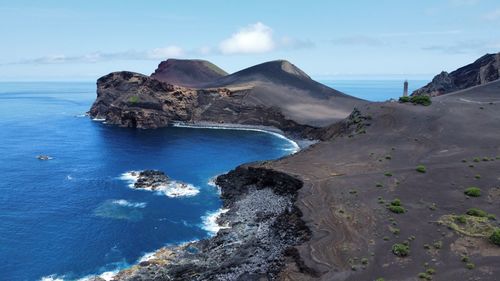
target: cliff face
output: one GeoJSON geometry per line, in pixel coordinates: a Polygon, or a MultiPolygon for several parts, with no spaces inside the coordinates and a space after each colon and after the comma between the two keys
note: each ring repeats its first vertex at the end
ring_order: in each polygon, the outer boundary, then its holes
{"type": "Polygon", "coordinates": [[[168,126],[174,122],[194,122],[201,121],[206,122],[272,126],[291,133],[298,132],[306,135],[313,127],[297,123],[284,117],[279,108],[248,104],[244,103],[245,92],[232,92],[225,88],[216,88],[196,90],[172,85],[137,73],[127,72],[115,72],[100,78],[97,83],[97,98],[89,112],[92,118],[105,119],[107,123],[124,127],[151,129],[168,126]]]}
{"type": "Polygon", "coordinates": [[[413,92],[412,95],[430,95],[435,96],[449,93],[469,88],[475,86],[484,84],[499,79],[500,75],[500,53],[495,54],[488,54],[480,58],[474,62],[458,69],[450,73],[444,71],[434,77],[430,83],[423,87],[413,92]]]}

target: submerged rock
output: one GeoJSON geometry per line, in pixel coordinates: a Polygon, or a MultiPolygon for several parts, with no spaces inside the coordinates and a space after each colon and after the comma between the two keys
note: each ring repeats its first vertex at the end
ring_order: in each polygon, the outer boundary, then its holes
{"type": "Polygon", "coordinates": [[[155,190],[162,186],[166,186],[168,184],[169,180],[168,176],[163,172],[162,171],[154,170],[143,170],[145,171],[136,172],[132,172],[132,176],[137,176],[137,180],[134,184],[135,189],[136,188],[147,188],[153,190],[155,190]]]}
{"type": "Polygon", "coordinates": [[[44,160],[43,161],[54,159],[53,158],[47,155],[38,155],[36,158],[40,160],[44,160]]]}

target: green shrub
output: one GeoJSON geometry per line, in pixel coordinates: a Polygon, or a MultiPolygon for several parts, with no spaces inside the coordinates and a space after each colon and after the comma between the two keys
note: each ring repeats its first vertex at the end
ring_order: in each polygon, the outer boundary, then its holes
{"type": "Polygon", "coordinates": [[[475,177],[476,179],[480,179],[482,177],[478,174],[476,174],[475,177]]]}
{"type": "Polygon", "coordinates": [[[401,206],[401,200],[397,198],[393,200],[393,202],[392,200],[390,204],[393,206],[401,206]]]}
{"type": "Polygon", "coordinates": [[[401,244],[397,243],[399,244],[394,244],[392,247],[392,253],[397,256],[401,257],[405,257],[409,255],[410,251],[409,246],[402,244],[401,244]]]}
{"type": "Polygon", "coordinates": [[[470,187],[468,188],[464,191],[464,194],[468,195],[466,196],[477,197],[481,196],[481,189],[476,187],[470,187]]]}
{"type": "Polygon", "coordinates": [[[139,97],[137,96],[131,96],[128,101],[129,101],[129,103],[135,104],[139,102],[139,97]]]}
{"type": "Polygon", "coordinates": [[[405,213],[406,209],[400,206],[396,206],[390,205],[388,208],[391,212],[399,214],[404,213],[405,213]]]}
{"type": "Polygon", "coordinates": [[[469,216],[482,217],[488,217],[488,213],[480,209],[476,208],[471,208],[467,210],[466,214],[471,215],[469,216]]]}
{"type": "Polygon", "coordinates": [[[466,264],[466,268],[470,270],[474,269],[475,268],[475,264],[470,262],[466,264]]]}
{"type": "Polygon", "coordinates": [[[426,271],[428,274],[433,275],[435,274],[436,270],[433,268],[428,268],[426,271]]]}
{"type": "Polygon", "coordinates": [[[392,159],[391,155],[387,155],[386,154],[385,159],[390,160],[392,159]]]}
{"type": "Polygon", "coordinates": [[[467,219],[465,215],[459,215],[461,216],[457,216],[456,219],[457,222],[462,224],[466,223],[467,219]]]}
{"type": "Polygon", "coordinates": [[[374,281],[385,281],[385,279],[383,278],[378,278],[374,281]]]}
{"type": "Polygon", "coordinates": [[[392,177],[392,173],[388,172],[385,172],[384,175],[388,177],[392,177]]]}
{"type": "Polygon", "coordinates": [[[499,246],[500,246],[500,228],[496,228],[489,238],[491,242],[499,246]]]}
{"type": "Polygon", "coordinates": [[[391,212],[399,214],[404,213],[406,212],[405,208],[402,207],[401,200],[396,198],[392,201],[391,201],[389,206],[387,207],[391,212]]]}
{"type": "Polygon", "coordinates": [[[472,159],[474,160],[472,161],[476,162],[480,162],[482,160],[478,157],[476,157],[472,159]]]}
{"type": "Polygon", "coordinates": [[[416,171],[422,173],[426,173],[426,167],[423,165],[419,165],[416,167],[416,171]]]}
{"type": "Polygon", "coordinates": [[[429,275],[429,274],[422,272],[418,274],[418,278],[428,280],[432,280],[432,276],[429,275]]]}
{"type": "Polygon", "coordinates": [[[405,103],[410,102],[410,97],[406,96],[403,96],[399,98],[399,102],[401,103],[405,103]]]}
{"type": "Polygon", "coordinates": [[[436,241],[433,243],[433,247],[436,249],[441,249],[443,244],[443,242],[441,241],[436,241]]]}
{"type": "Polygon", "coordinates": [[[424,95],[420,95],[422,96],[412,96],[410,99],[410,101],[414,104],[418,104],[422,105],[427,106],[431,105],[432,102],[430,96],[424,95]]]}

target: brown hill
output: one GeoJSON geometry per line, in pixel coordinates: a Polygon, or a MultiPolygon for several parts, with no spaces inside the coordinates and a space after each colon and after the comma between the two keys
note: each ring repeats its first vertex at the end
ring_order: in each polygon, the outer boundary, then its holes
{"type": "Polygon", "coordinates": [[[187,87],[195,87],[201,84],[206,83],[227,75],[227,73],[223,70],[209,61],[203,60],[192,60],[168,59],[168,60],[161,62],[151,77],[158,80],[172,84],[187,87]]]}
{"type": "Polygon", "coordinates": [[[288,61],[278,60],[260,64],[220,78],[203,86],[209,88],[226,88],[234,92],[240,92],[245,94],[243,102],[248,105],[272,107],[279,107],[286,118],[294,120],[300,123],[315,126],[324,126],[346,117],[355,107],[365,102],[333,89],[313,80],[303,71],[288,61]]]}

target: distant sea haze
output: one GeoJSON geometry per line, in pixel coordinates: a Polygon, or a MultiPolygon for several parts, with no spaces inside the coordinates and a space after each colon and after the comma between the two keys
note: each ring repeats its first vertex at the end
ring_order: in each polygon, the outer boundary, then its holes
{"type": "MultiPolygon", "coordinates": [[[[370,101],[385,101],[392,98],[397,99],[403,95],[403,86],[404,80],[320,80],[321,83],[340,91],[350,95],[370,101]]],[[[415,90],[427,84],[430,81],[424,80],[408,80],[409,86],[409,95],[415,90]]]]}

